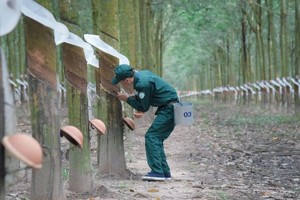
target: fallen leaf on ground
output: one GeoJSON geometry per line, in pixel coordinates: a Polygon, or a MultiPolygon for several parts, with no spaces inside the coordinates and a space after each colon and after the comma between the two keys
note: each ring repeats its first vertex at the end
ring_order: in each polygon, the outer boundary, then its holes
{"type": "Polygon", "coordinates": [[[151,189],[149,189],[148,192],[158,192],[158,190],[153,188],[151,189]]]}

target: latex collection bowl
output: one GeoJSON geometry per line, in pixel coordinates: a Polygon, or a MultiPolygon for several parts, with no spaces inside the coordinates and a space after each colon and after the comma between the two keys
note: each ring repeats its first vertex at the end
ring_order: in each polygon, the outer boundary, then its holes
{"type": "Polygon", "coordinates": [[[42,163],[43,153],[41,146],[36,139],[28,135],[20,133],[16,133],[16,134],[3,137],[2,142],[3,145],[8,152],[12,155],[25,163],[29,166],[33,168],[37,168],[37,169],[42,167],[42,163]]]}

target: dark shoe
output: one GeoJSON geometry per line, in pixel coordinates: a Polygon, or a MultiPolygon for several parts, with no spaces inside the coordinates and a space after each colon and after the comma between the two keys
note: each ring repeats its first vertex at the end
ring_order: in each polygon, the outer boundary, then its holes
{"type": "Polygon", "coordinates": [[[142,177],[143,180],[154,181],[164,181],[165,179],[165,178],[164,174],[162,174],[154,172],[150,172],[145,175],[143,176],[142,177]]]}
{"type": "Polygon", "coordinates": [[[164,173],[165,180],[171,180],[172,179],[171,174],[169,171],[168,173],[164,173]]]}

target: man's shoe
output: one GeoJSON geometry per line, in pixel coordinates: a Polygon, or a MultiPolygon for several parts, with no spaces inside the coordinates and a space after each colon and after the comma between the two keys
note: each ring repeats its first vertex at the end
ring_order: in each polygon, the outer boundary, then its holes
{"type": "Polygon", "coordinates": [[[145,175],[143,176],[142,177],[143,180],[154,181],[164,181],[165,179],[165,178],[164,174],[162,174],[154,172],[150,172],[145,175]]]}
{"type": "Polygon", "coordinates": [[[168,173],[164,173],[165,180],[171,180],[172,179],[171,174],[169,171],[168,173]]]}

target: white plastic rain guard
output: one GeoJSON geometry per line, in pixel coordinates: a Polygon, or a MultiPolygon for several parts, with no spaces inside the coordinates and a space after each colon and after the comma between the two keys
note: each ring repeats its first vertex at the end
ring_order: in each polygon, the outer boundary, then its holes
{"type": "Polygon", "coordinates": [[[0,0],[0,36],[6,35],[7,34],[13,30],[16,26],[17,25],[21,15],[21,8],[20,1],[18,0],[0,0]]]}
{"type": "Polygon", "coordinates": [[[21,9],[23,14],[28,17],[54,30],[54,34],[55,44],[58,45],[62,43],[67,39],[69,35],[69,31],[67,27],[63,24],[56,21],[52,13],[45,8],[34,1],[32,0],[22,0],[21,9]]]}
{"type": "Polygon", "coordinates": [[[97,68],[99,68],[99,61],[94,54],[94,51],[91,45],[86,42],[85,42],[78,36],[70,32],[68,38],[66,38],[64,42],[67,43],[83,48],[85,57],[88,64],[89,64],[97,68]]]}
{"type": "Polygon", "coordinates": [[[178,125],[189,125],[193,123],[194,122],[193,109],[193,104],[190,102],[179,102],[174,104],[174,110],[175,124],[178,125]]]}
{"type": "Polygon", "coordinates": [[[91,45],[85,42],[78,36],[73,33],[69,32],[68,28],[63,24],[59,22],[57,22],[52,13],[45,8],[39,4],[32,0],[22,0],[22,13],[28,17],[54,30],[54,36],[55,44],[58,45],[64,42],[76,46],[83,48],[85,57],[88,64],[89,64],[97,68],[99,67],[99,62],[95,55],[94,56],[94,51],[91,45]]]}
{"type": "Polygon", "coordinates": [[[119,64],[127,64],[129,65],[130,63],[128,58],[106,43],[102,40],[101,39],[98,35],[89,34],[85,34],[84,37],[84,38],[88,43],[104,52],[113,56],[119,59],[119,64]]]}

